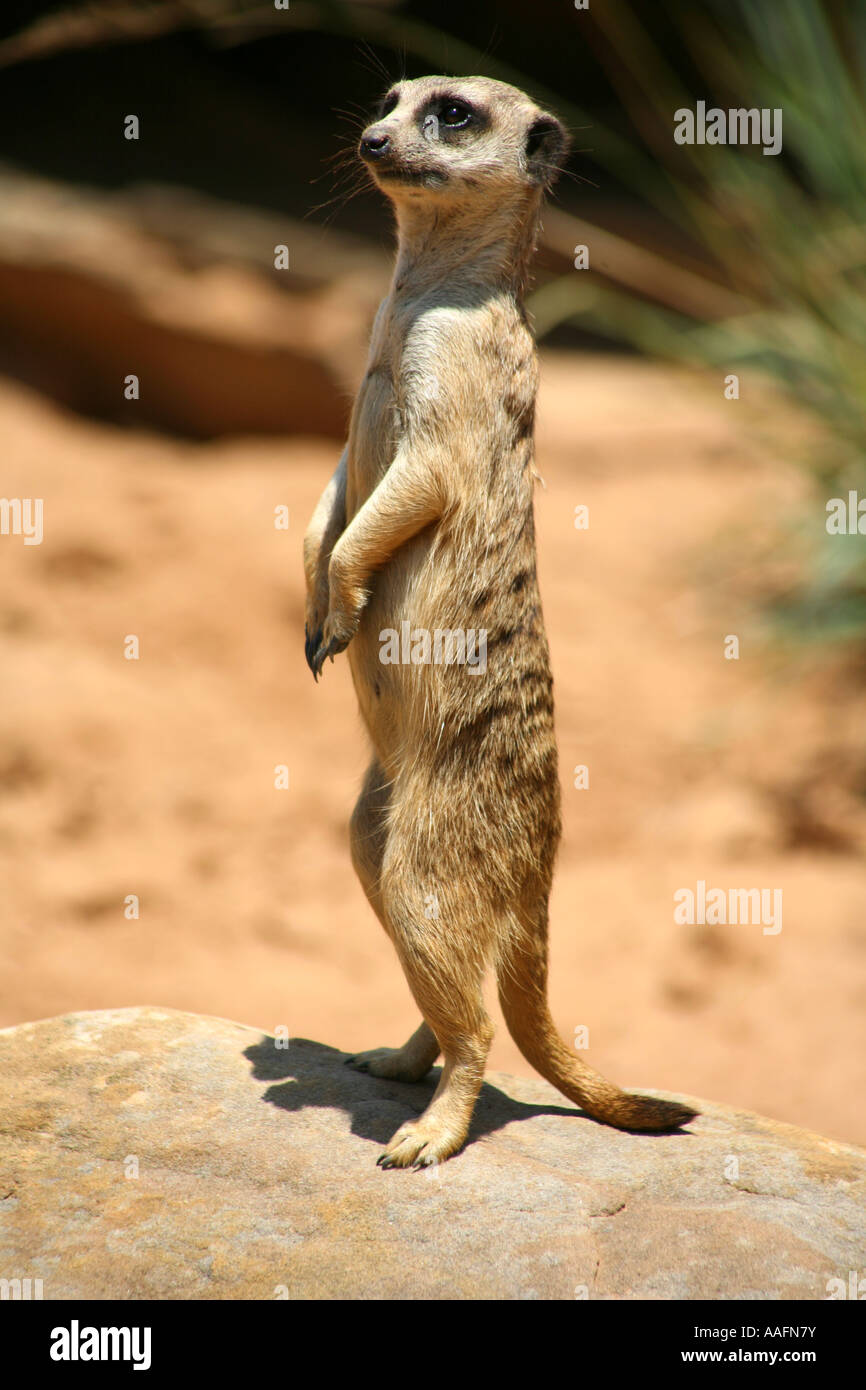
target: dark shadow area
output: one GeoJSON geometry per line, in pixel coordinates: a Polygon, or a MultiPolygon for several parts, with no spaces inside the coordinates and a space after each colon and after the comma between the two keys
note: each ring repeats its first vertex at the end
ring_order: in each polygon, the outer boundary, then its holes
{"type": "MultiPolygon", "coordinates": [[[[243,1055],[251,1062],[254,1080],[271,1082],[261,1099],[286,1111],[297,1112],[307,1108],[340,1108],[350,1116],[352,1134],[379,1144],[386,1144],[400,1124],[425,1110],[438,1084],[442,1068],[436,1065],[422,1082],[412,1084],[377,1078],[345,1066],[348,1054],[309,1039],[291,1038],[286,1049],[276,1049],[273,1038],[264,1035],[261,1042],[246,1049],[243,1055]],[[406,1113],[395,1115],[397,1105],[406,1113]]],[[[486,1080],[482,1085],[466,1144],[505,1127],[511,1122],[539,1116],[562,1115],[596,1123],[583,1111],[571,1105],[538,1104],[516,1101],[486,1080]]],[[[682,1129],[671,1133],[689,1138],[689,1131],[682,1129]]]]}

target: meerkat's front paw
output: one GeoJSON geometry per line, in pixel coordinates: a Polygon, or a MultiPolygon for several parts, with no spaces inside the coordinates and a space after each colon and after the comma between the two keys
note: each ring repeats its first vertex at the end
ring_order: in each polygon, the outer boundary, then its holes
{"type": "Polygon", "coordinates": [[[307,639],[309,646],[315,645],[312,656],[307,659],[317,681],[326,658],[333,660],[334,656],[346,649],[357,630],[358,620],[348,622],[340,616],[334,616],[329,613],[322,628],[307,639]]]}
{"type": "Polygon", "coordinates": [[[345,1063],[355,1069],[379,1078],[396,1080],[408,1083],[415,1083],[421,1080],[429,1071],[432,1065],[426,1057],[408,1057],[406,1047],[398,1049],[382,1048],[369,1050],[347,1058],[345,1063]]]}
{"type": "Polygon", "coordinates": [[[452,1127],[443,1119],[426,1112],[416,1120],[407,1122],[398,1129],[377,1161],[378,1166],[385,1168],[407,1167],[422,1168],[433,1166],[444,1161],[462,1147],[466,1136],[465,1130],[452,1127]]]}

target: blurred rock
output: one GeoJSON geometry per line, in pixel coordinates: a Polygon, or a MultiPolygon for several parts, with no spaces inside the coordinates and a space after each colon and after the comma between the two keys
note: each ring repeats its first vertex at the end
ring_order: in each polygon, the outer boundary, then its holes
{"type": "Polygon", "coordinates": [[[466,1299],[681,1298],[824,1299],[828,1281],[862,1268],[866,1222],[866,1152],[751,1114],[705,1103],[691,1132],[657,1137],[621,1134],[585,1119],[545,1084],[492,1074],[482,1091],[469,1146],[456,1159],[428,1173],[381,1171],[374,1164],[382,1144],[408,1115],[423,1108],[436,1079],[415,1087],[380,1081],[344,1068],[342,1054],[315,1042],[294,1039],[285,1050],[258,1031],[219,1019],[149,1008],[77,1014],[13,1027],[0,1034],[5,1093],[0,1114],[0,1278],[42,1278],[45,1298],[455,1298],[466,1299]]]}
{"type": "Polygon", "coordinates": [[[388,280],[388,260],[355,239],[184,191],[146,187],[111,195],[6,171],[0,171],[0,369],[52,396],[64,406],[120,424],[149,426],[201,439],[236,433],[344,436],[351,397],[361,371],[371,320],[388,280]],[[127,373],[140,377],[140,399],[123,398],[127,373]],[[274,269],[275,246],[288,247],[290,269],[274,269]]]}

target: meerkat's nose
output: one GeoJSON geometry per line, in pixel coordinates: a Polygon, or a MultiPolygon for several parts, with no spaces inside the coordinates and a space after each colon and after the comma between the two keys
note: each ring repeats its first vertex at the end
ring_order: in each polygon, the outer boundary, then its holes
{"type": "Polygon", "coordinates": [[[390,137],[385,134],[377,134],[373,132],[365,132],[362,136],[360,142],[360,153],[363,158],[376,160],[389,152],[391,144],[390,137]]]}

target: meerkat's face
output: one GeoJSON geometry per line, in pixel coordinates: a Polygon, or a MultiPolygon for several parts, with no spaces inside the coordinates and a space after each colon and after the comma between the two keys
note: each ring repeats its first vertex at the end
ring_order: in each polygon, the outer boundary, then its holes
{"type": "Polygon", "coordinates": [[[430,77],[396,83],[384,97],[376,120],[362,134],[358,153],[383,191],[395,201],[432,196],[445,201],[463,201],[466,197],[491,196],[497,200],[551,186],[569,146],[566,131],[555,117],[539,109],[523,92],[506,84],[480,77],[462,78],[430,77]]]}

